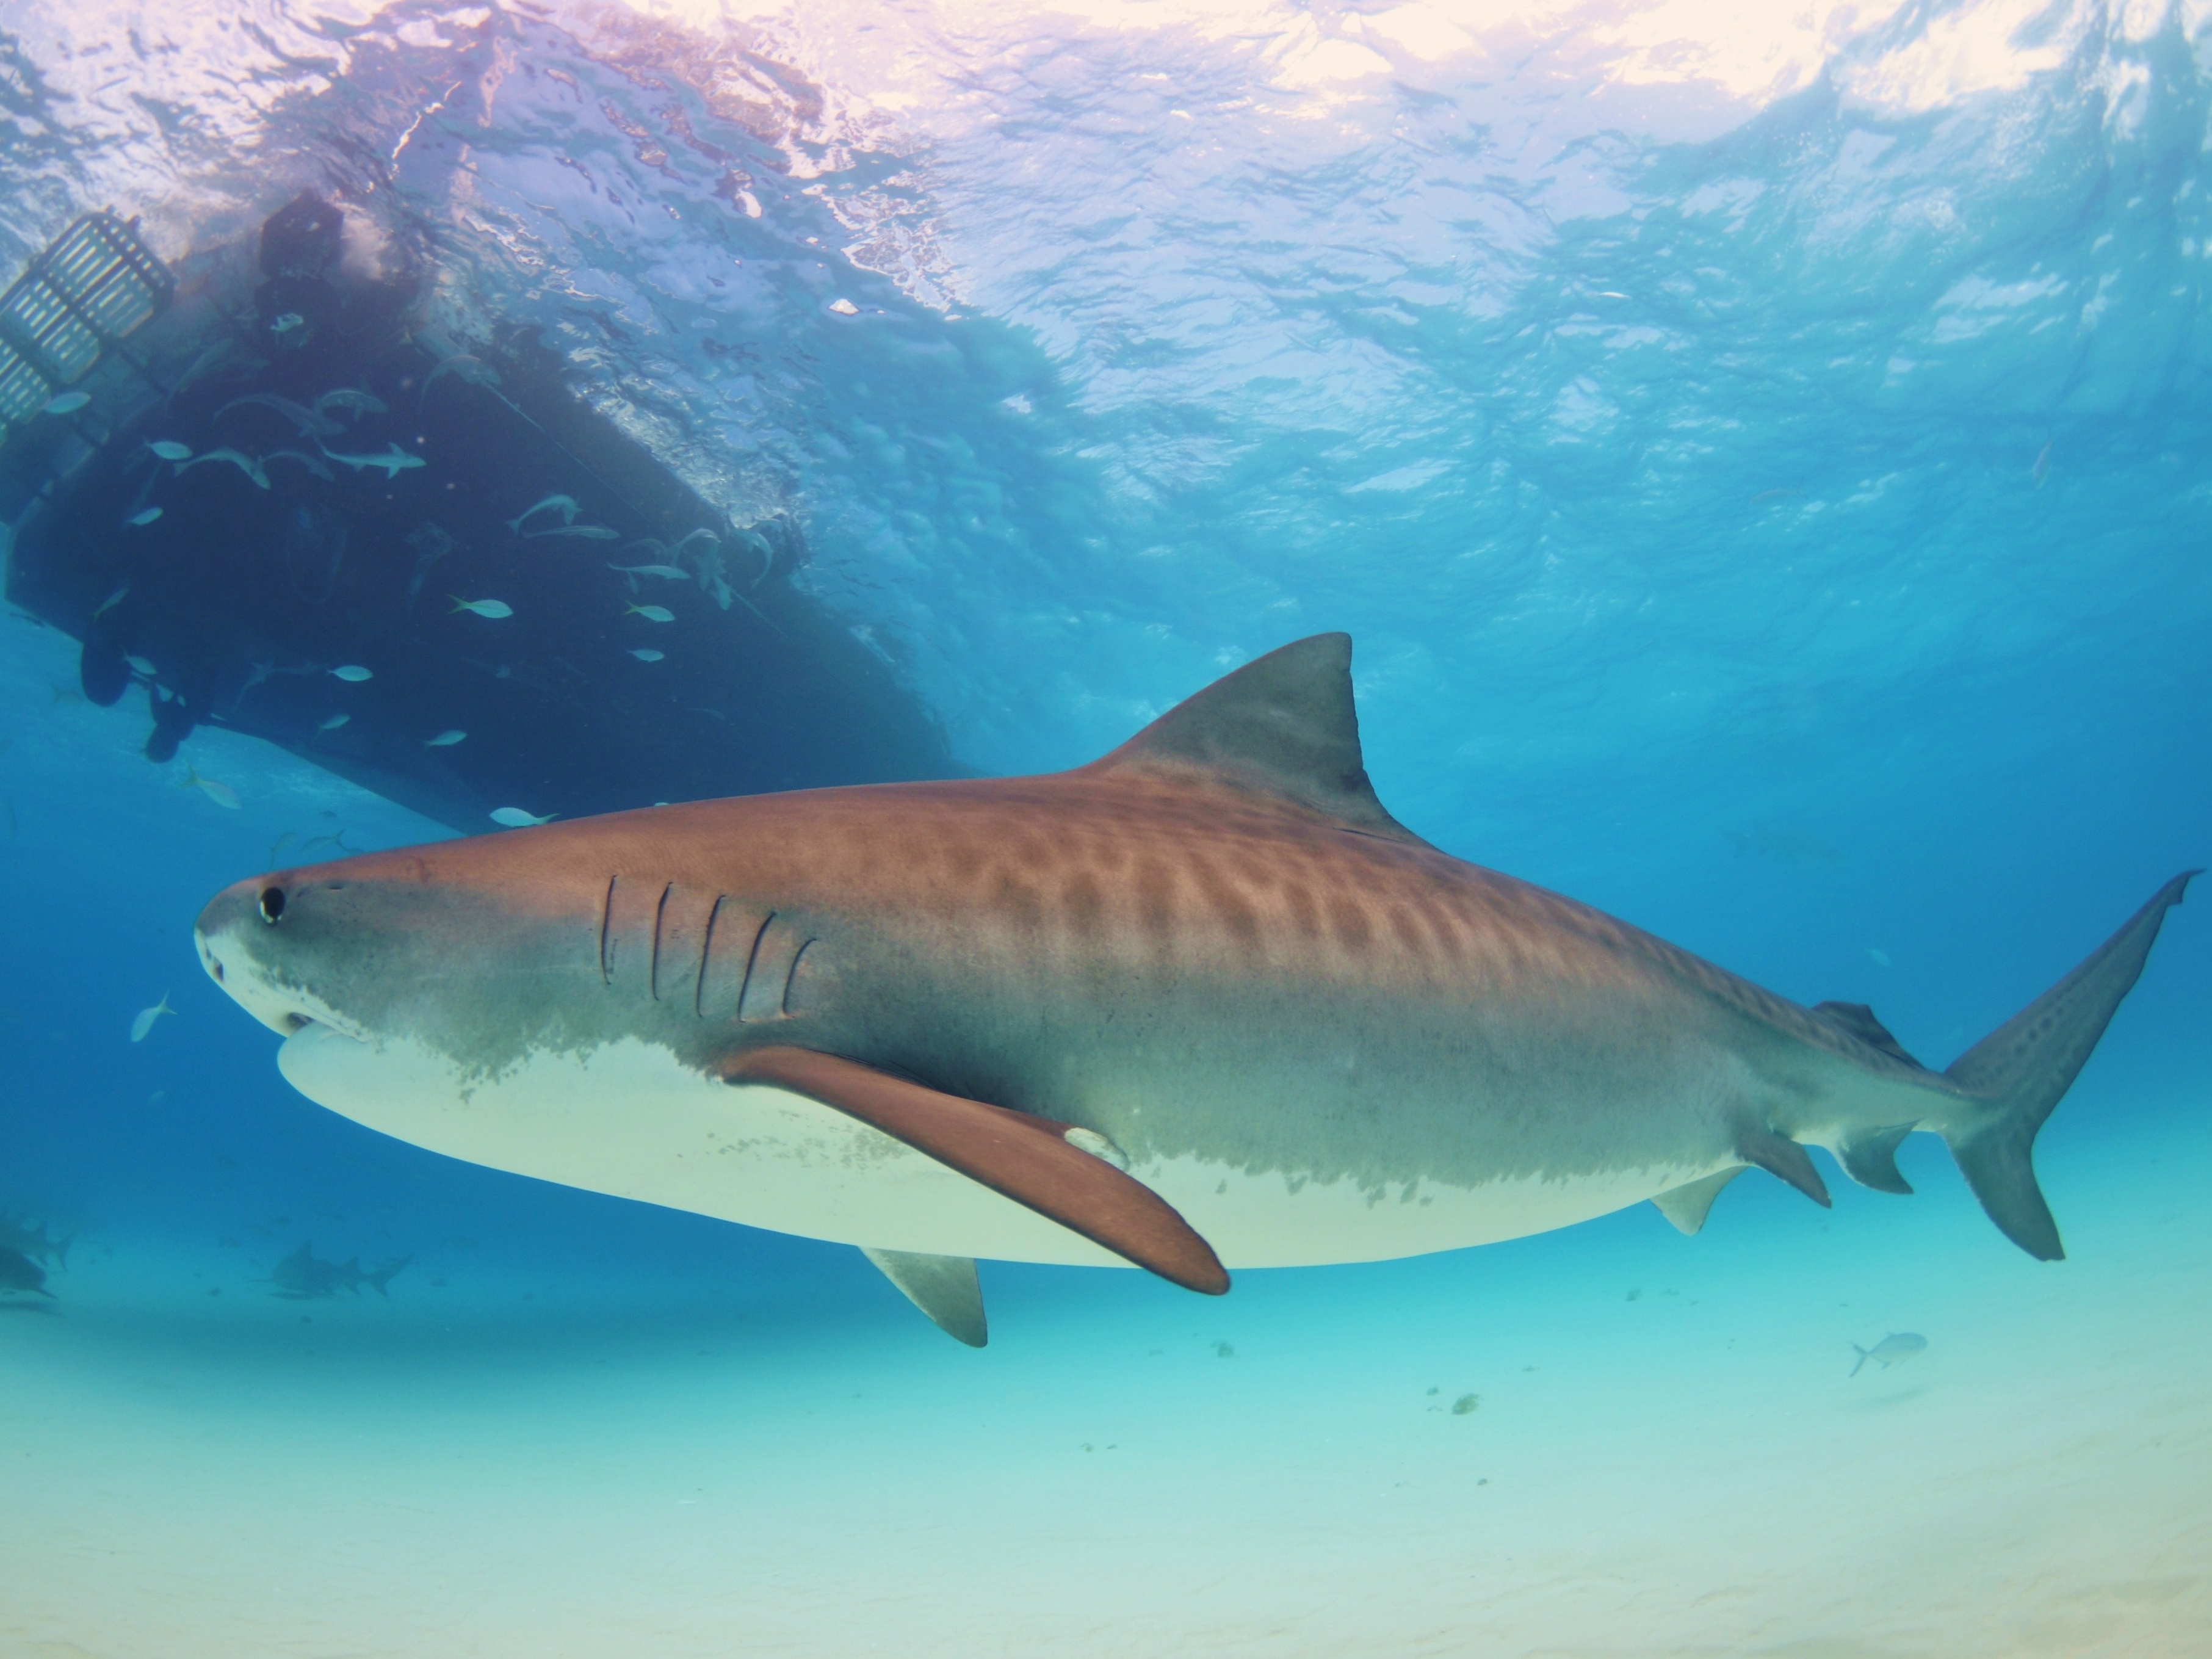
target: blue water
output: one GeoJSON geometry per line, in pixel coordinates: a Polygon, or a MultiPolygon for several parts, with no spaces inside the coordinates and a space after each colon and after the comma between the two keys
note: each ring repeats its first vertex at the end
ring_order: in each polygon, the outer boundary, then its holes
{"type": "MultiPolygon", "coordinates": [[[[1083,763],[1225,670],[1300,635],[1347,629],[1370,771],[1393,813],[1443,848],[1589,901],[1796,1000],[1867,1001],[1914,1054],[1941,1066],[2056,980],[2167,877],[2212,856],[2212,580],[2205,310],[2212,27],[2187,6],[1944,4],[1782,19],[1685,4],[1497,9],[802,7],[168,7],[21,0],[0,10],[0,276],[85,210],[112,204],[186,276],[308,186],[434,266],[422,325],[457,341],[511,321],[539,327],[586,397],[734,520],[791,514],[812,553],[802,584],[892,664],[974,770],[1002,775],[1083,763]]],[[[288,831],[389,847],[450,833],[265,744],[208,727],[166,769],[143,760],[143,714],[82,702],[71,641],[18,617],[0,623],[0,1206],[77,1234],[52,1314],[0,1318],[0,1654],[2185,1654],[2212,1627],[2212,1418],[2208,1418],[2212,932],[2185,904],[2037,1152],[2071,1259],[2034,1264],[1994,1232],[1932,1139],[1907,1146],[1910,1200],[1832,1182],[1834,1212],[1747,1177],[1687,1241],[1645,1207],[1516,1243],[1388,1265],[1245,1273],[1220,1304],[1132,1274],[985,1263],[994,1343],[973,1354],[931,1330],[854,1252],[465,1167],[371,1133],[291,1092],[259,1028],[199,974],[191,918],[288,831]],[[270,1267],[302,1241],[335,1258],[413,1256],[388,1298],[272,1299],[270,1267]],[[1848,1379],[1851,1345],[1922,1332],[1922,1358],[1848,1379]],[[177,1013],[132,1045],[131,1017],[167,992],[177,1013]],[[179,787],[187,759],[244,805],[179,787]]]]}

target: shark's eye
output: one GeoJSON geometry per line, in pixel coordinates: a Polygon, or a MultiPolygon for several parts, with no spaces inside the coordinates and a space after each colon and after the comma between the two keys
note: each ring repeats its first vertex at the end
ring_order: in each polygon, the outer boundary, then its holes
{"type": "Polygon", "coordinates": [[[279,887],[272,885],[263,890],[259,898],[259,909],[265,921],[272,925],[277,922],[284,913],[286,901],[283,890],[279,887]]]}

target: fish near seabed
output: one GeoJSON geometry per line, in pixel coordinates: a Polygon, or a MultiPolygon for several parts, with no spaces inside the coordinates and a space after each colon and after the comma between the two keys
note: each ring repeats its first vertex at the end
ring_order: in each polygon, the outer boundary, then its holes
{"type": "Polygon", "coordinates": [[[342,1264],[314,1257],[311,1243],[304,1243],[272,1267],[270,1281],[277,1287],[270,1294],[281,1299],[297,1300],[333,1297],[342,1288],[357,1295],[362,1285],[367,1284],[388,1298],[387,1282],[413,1260],[410,1256],[398,1259],[373,1272],[362,1272],[357,1256],[342,1264]]]}
{"type": "Polygon", "coordinates": [[[1851,1345],[1858,1358],[1848,1376],[1855,1377],[1869,1358],[1876,1361],[1886,1370],[1893,1364],[1910,1359],[1924,1352],[1928,1346],[1926,1337],[1916,1333],[1891,1333],[1871,1349],[1851,1345]]]}
{"type": "Polygon", "coordinates": [[[1942,1135],[1995,1224],[2036,1257],[2063,1253],[2028,1159],[2033,1137],[2087,1059],[2189,878],[2178,876],[2052,990],[1941,1073],[1918,1065],[1863,1006],[1792,1004],[1621,921],[1430,847],[1386,812],[1363,770],[1345,635],[1290,644],[1199,692],[1100,761],[1057,775],[830,789],[670,805],[277,871],[237,883],[208,903],[195,933],[204,967],[231,997],[285,1038],[279,1068],[310,1098],[372,1127],[442,1153],[541,1178],[860,1248],[927,1315],[971,1345],[987,1334],[973,1258],[1144,1267],[1197,1291],[1225,1291],[1230,1267],[1375,1261],[1513,1238],[1652,1200],[1679,1230],[1695,1233],[1725,1184],[1754,1165],[1827,1203],[1807,1146],[1826,1146],[1863,1184],[1903,1193],[1894,1149],[1916,1127],[1942,1135]]]}

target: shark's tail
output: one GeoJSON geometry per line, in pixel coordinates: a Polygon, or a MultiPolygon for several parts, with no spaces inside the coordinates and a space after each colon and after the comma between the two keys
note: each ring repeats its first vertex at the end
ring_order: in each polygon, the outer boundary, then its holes
{"type": "Polygon", "coordinates": [[[2051,989],[1956,1060],[1944,1075],[1980,1107],[1942,1133],[1972,1190],[2001,1231],[2030,1255],[2045,1261],[2063,1258],[2057,1229],[2033,1174],[2031,1154],[2035,1136],[2081,1069],[2121,1000],[2136,982],[2168,908],[2180,902],[2189,881],[2199,871],[2190,871],[2168,882],[2106,942],[2051,989]]]}
{"type": "Polygon", "coordinates": [[[363,1281],[374,1286],[380,1295],[388,1297],[387,1285],[389,1281],[412,1260],[411,1254],[387,1264],[374,1273],[363,1276],[363,1281]]]}

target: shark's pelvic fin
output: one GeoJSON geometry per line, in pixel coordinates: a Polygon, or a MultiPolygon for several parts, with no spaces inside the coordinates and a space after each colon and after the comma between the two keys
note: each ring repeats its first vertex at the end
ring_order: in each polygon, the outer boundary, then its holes
{"type": "Polygon", "coordinates": [[[1676,1229],[1686,1235],[1696,1235],[1705,1224],[1712,1204],[1722,1189],[1742,1172],[1746,1166],[1737,1165],[1656,1195],[1651,1202],[1676,1229]]]}
{"type": "Polygon", "coordinates": [[[972,1259],[865,1248],[863,1253],[908,1300],[943,1330],[967,1346],[981,1349],[988,1341],[986,1316],[975,1263],[972,1259]]]}
{"type": "Polygon", "coordinates": [[[1862,1132],[1842,1139],[1835,1147],[1837,1158],[1854,1180],[1870,1188],[1909,1196],[1914,1190],[1898,1169],[1895,1160],[1896,1150],[1917,1125],[1908,1123],[1862,1132]]]}
{"type": "Polygon", "coordinates": [[[1868,1045],[1895,1059],[1918,1067],[1920,1064],[1877,1019],[1869,1006],[1830,1000],[1815,1005],[1813,1012],[1868,1045]]]}
{"type": "Polygon", "coordinates": [[[1164,1199],[1103,1158],[1069,1142],[1060,1124],[988,1103],[947,1094],[843,1058],[788,1046],[741,1051],[722,1065],[720,1074],[730,1084],[761,1083],[789,1090],[860,1120],[1176,1285],[1207,1294],[1224,1294],[1231,1281],[1212,1249],[1164,1199]]]}
{"type": "Polygon", "coordinates": [[[1802,1146],[1763,1125],[1747,1128],[1738,1137],[1737,1152],[1749,1163],[1763,1168],[1793,1186],[1823,1207],[1832,1207],[1832,1200],[1821,1176],[1802,1146]]]}
{"type": "Polygon", "coordinates": [[[2051,989],[1953,1063],[1944,1075],[1962,1091],[1987,1107],[1943,1133],[1966,1180],[1995,1224],[2020,1247],[2043,1261],[2063,1259],[2063,1251],[2057,1227],[2032,1170],[2032,1147],[2036,1134],[2078,1074],[2121,1001],[2139,975],[2167,909],[2181,902],[2190,879],[2202,872],[2191,870],[2170,880],[2106,942],[2051,989]]]}
{"type": "Polygon", "coordinates": [[[1364,771],[1350,673],[1351,636],[1334,632],[1296,641],[1253,660],[1183,702],[1085,770],[1101,772],[1143,768],[1192,769],[1327,813],[1365,833],[1422,844],[1383,809],[1364,771]]]}

